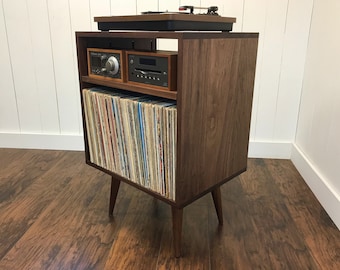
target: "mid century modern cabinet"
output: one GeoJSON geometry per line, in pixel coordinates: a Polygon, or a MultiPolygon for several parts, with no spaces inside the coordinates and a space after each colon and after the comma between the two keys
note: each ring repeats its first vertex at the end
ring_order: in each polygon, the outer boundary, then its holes
{"type": "Polygon", "coordinates": [[[80,85],[80,91],[86,88],[101,86],[118,89],[175,100],[177,108],[177,135],[175,179],[175,199],[171,200],[150,189],[129,180],[90,161],[88,137],[84,112],[84,100],[82,102],[86,163],[111,175],[112,179],[109,212],[112,216],[119,187],[121,180],[169,204],[172,208],[173,230],[173,236],[175,255],[180,256],[181,237],[183,208],[207,193],[211,193],[215,206],[219,223],[223,224],[220,186],[246,170],[251,113],[255,71],[258,39],[258,33],[199,32],[143,31],[130,32],[112,31],[103,32],[77,32],[76,36],[80,85]],[[175,39],[178,43],[177,76],[177,86],[176,91],[172,91],[156,89],[147,85],[137,85],[90,77],[88,73],[87,48],[123,49],[132,50],[138,48],[139,44],[152,44],[157,39],[175,39]]]}

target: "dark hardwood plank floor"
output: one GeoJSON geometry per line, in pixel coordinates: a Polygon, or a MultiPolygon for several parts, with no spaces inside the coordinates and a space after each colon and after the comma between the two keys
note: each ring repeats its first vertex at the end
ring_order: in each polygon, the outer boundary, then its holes
{"type": "Polygon", "coordinates": [[[224,226],[219,226],[212,198],[208,195],[198,200],[184,209],[182,248],[182,257],[177,259],[173,257],[172,236],[171,207],[122,182],[112,220],[108,215],[110,183],[110,176],[86,165],[83,152],[35,150],[0,149],[0,269],[148,269],[328,269],[340,269],[340,233],[320,205],[290,161],[284,160],[249,159],[247,172],[225,184],[221,187],[224,221],[224,226]]]}

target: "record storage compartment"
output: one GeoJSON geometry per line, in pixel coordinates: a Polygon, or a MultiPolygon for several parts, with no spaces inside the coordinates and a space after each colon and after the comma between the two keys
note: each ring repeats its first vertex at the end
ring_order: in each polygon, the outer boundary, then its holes
{"type": "MultiPolygon", "coordinates": [[[[109,207],[109,214],[112,215],[121,180],[169,204],[172,210],[174,251],[176,257],[180,256],[183,208],[206,194],[211,193],[215,206],[219,223],[223,224],[220,186],[246,170],[248,150],[250,123],[255,72],[258,38],[258,33],[234,33],[218,32],[214,33],[194,32],[120,32],[112,31],[108,32],[77,32],[76,36],[84,134],[86,163],[106,173],[111,175],[111,189],[109,207]],[[96,88],[105,87],[108,95],[116,88],[121,93],[135,94],[143,100],[143,96],[148,97],[163,98],[176,104],[175,139],[175,154],[173,166],[174,177],[173,196],[163,194],[140,179],[132,179],[123,174],[117,173],[109,163],[105,165],[93,159],[93,140],[95,136],[91,135],[91,124],[88,117],[86,89],[96,88]],[[146,84],[131,84],[124,82],[91,77],[88,73],[87,48],[93,48],[131,50],[137,49],[145,44],[153,50],[156,39],[176,39],[178,43],[177,70],[177,91],[171,91],[154,88],[146,84]]],[[[112,148],[119,152],[114,154],[120,155],[118,148],[112,148]]],[[[153,144],[149,140],[144,143],[153,144]]],[[[103,141],[104,146],[109,142],[103,141]]]]}

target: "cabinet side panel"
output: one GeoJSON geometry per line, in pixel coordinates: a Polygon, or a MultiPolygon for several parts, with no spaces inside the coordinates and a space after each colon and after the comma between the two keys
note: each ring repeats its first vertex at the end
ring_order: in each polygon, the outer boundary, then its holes
{"type": "Polygon", "coordinates": [[[205,193],[215,186],[221,184],[231,177],[240,173],[246,169],[248,148],[250,120],[257,50],[257,37],[256,33],[253,38],[232,37],[223,39],[184,39],[182,45],[183,54],[180,84],[180,93],[178,98],[179,110],[179,131],[178,172],[176,182],[176,203],[185,204],[205,193]]]}
{"type": "Polygon", "coordinates": [[[79,37],[79,33],[76,33],[76,41],[77,53],[78,67],[78,71],[80,90],[81,107],[82,119],[83,135],[84,139],[85,155],[86,161],[90,160],[89,154],[88,137],[85,118],[84,103],[82,93],[82,89],[88,87],[89,85],[83,82],[82,81],[82,76],[87,75],[88,75],[87,68],[87,40],[88,39],[79,37]]]}

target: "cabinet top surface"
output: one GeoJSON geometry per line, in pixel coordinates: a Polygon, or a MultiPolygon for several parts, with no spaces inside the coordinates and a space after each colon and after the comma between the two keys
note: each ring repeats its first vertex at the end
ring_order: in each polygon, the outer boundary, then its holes
{"type": "Polygon", "coordinates": [[[190,21],[213,22],[221,22],[232,23],[236,22],[236,18],[230,17],[226,17],[207,15],[201,15],[173,13],[162,13],[158,14],[135,15],[117,16],[112,16],[94,17],[94,22],[116,22],[139,21],[170,21],[168,20],[175,21],[190,21]]]}
{"type": "Polygon", "coordinates": [[[100,37],[104,38],[108,37],[133,38],[163,38],[184,39],[219,38],[258,38],[259,33],[251,33],[229,32],[218,32],[220,31],[212,32],[185,31],[98,31],[84,32],[76,32],[76,36],[82,38],[89,38],[94,37],[100,38],[100,37]]]}

